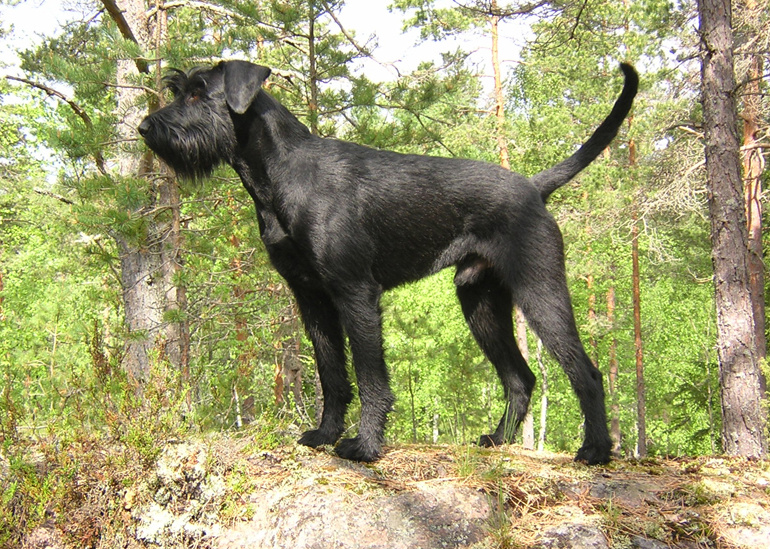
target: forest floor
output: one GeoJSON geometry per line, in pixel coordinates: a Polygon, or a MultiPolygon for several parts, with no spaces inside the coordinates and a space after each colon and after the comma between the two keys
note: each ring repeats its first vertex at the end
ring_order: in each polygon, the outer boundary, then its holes
{"type": "Polygon", "coordinates": [[[589,467],[575,463],[566,455],[525,451],[514,445],[492,450],[461,446],[389,446],[380,462],[364,465],[339,459],[329,452],[312,450],[292,444],[259,444],[254,437],[218,435],[203,439],[159,443],[157,452],[144,455],[120,445],[111,446],[95,440],[66,443],[37,443],[20,454],[0,455],[0,548],[45,549],[142,547],[239,549],[244,548],[296,549],[569,548],[615,549],[770,548],[770,463],[713,457],[678,459],[617,460],[605,467],[589,467]]]}

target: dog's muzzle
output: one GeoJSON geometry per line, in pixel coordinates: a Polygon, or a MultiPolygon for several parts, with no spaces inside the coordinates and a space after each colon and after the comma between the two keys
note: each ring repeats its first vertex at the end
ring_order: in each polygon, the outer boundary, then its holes
{"type": "Polygon", "coordinates": [[[142,121],[138,127],[138,131],[144,138],[148,134],[151,128],[151,124],[149,121],[149,116],[142,121]]]}

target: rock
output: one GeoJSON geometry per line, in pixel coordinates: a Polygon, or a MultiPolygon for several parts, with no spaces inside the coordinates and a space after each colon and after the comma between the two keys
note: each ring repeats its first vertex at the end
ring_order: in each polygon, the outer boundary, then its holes
{"type": "Polygon", "coordinates": [[[729,501],[717,508],[717,515],[724,526],[721,533],[726,541],[737,547],[750,547],[754,549],[770,549],[770,512],[758,503],[742,501],[729,501]]]}
{"type": "Polygon", "coordinates": [[[585,524],[567,523],[555,527],[549,528],[545,531],[539,543],[534,546],[540,549],[609,549],[609,545],[605,537],[598,528],[585,524]]]}
{"type": "Polygon", "coordinates": [[[134,509],[135,494],[130,490],[124,498],[124,508],[131,510],[132,516],[136,521],[136,539],[165,547],[186,546],[190,542],[218,536],[222,529],[218,522],[218,512],[225,489],[223,480],[207,469],[207,448],[201,443],[188,444],[169,445],[159,457],[153,479],[149,483],[148,488],[153,491],[153,502],[134,509]]]}
{"type": "Polygon", "coordinates": [[[631,539],[631,545],[632,549],[669,549],[669,545],[657,540],[644,538],[636,536],[631,539]]]}
{"type": "Polygon", "coordinates": [[[66,547],[62,533],[51,523],[47,523],[39,527],[35,528],[32,532],[27,535],[22,543],[22,549],[65,549],[66,547]]]}
{"type": "Polygon", "coordinates": [[[48,464],[31,451],[25,451],[25,468],[10,467],[0,458],[0,490],[15,490],[6,507],[19,525],[0,521],[0,531],[11,524],[10,540],[22,549],[71,549],[83,547],[246,549],[490,549],[494,547],[525,547],[529,549],[691,549],[717,544],[743,549],[770,549],[770,501],[767,496],[770,475],[765,468],[737,460],[723,462],[743,472],[729,478],[712,474],[703,461],[661,462],[654,471],[635,462],[618,462],[607,468],[587,468],[572,463],[571,458],[482,450],[475,453],[450,448],[409,446],[390,450],[378,463],[366,465],[342,460],[330,453],[297,446],[257,449],[249,438],[220,438],[204,442],[168,443],[151,469],[133,464],[128,470],[108,470],[118,463],[104,447],[96,455],[90,446],[84,457],[97,461],[82,460],[74,476],[61,475],[77,461],[70,452],[63,470],[50,452],[48,464]],[[40,503],[35,487],[53,474],[71,488],[63,498],[47,502],[44,524],[24,510],[40,503]]]}
{"type": "Polygon", "coordinates": [[[655,487],[643,479],[637,478],[616,479],[601,479],[589,486],[589,493],[592,497],[603,500],[611,501],[614,503],[631,507],[640,507],[649,501],[657,501],[658,499],[654,494],[655,487]]]}
{"type": "Polygon", "coordinates": [[[466,548],[484,539],[492,507],[486,495],[468,487],[429,483],[397,494],[375,493],[358,494],[339,486],[311,486],[298,490],[293,486],[260,494],[254,520],[238,524],[219,537],[216,547],[223,549],[261,548],[270,549],[320,549],[324,548],[349,549],[365,547],[371,549],[466,548]]]}

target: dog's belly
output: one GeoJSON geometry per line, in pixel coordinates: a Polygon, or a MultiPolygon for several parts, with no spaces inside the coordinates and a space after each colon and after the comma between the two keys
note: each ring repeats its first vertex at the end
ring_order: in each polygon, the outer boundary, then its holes
{"type": "Polygon", "coordinates": [[[393,288],[408,282],[416,281],[440,270],[436,268],[435,261],[431,261],[431,258],[415,256],[406,257],[402,254],[383,254],[383,256],[379,257],[372,266],[372,273],[375,279],[385,290],[393,288]]]}
{"type": "Polygon", "coordinates": [[[385,290],[410,282],[418,280],[435,273],[458,262],[473,250],[469,243],[471,238],[457,238],[453,235],[433,233],[429,235],[420,235],[421,237],[390,238],[386,241],[379,242],[374,255],[372,265],[372,273],[375,279],[385,290]],[[434,238],[424,238],[429,236],[434,238]]]}

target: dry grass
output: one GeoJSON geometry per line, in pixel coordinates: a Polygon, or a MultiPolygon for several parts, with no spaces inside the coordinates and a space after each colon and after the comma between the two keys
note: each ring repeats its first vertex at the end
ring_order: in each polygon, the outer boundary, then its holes
{"type": "MultiPolygon", "coordinates": [[[[704,457],[670,460],[658,459],[616,461],[605,467],[588,467],[572,462],[571,456],[526,451],[514,446],[491,450],[472,447],[401,445],[388,448],[383,458],[375,464],[363,465],[346,462],[328,454],[290,446],[245,457],[252,468],[249,474],[256,487],[270,487],[282,482],[295,482],[298,476],[312,477],[314,482],[343,486],[357,493],[389,491],[395,493],[412,490],[423,484],[446,483],[470,487],[487,492],[497,511],[491,520],[496,547],[531,547],[537,544],[544,531],[567,522],[596,526],[603,532],[611,547],[624,547],[634,537],[654,539],[672,546],[688,542],[694,547],[713,547],[729,549],[741,547],[764,547],[747,541],[770,535],[770,464],[737,459],[704,457]]],[[[770,548],[770,536],[763,546],[770,548]]]]}
{"type": "MultiPolygon", "coordinates": [[[[489,521],[489,548],[523,548],[536,546],[543,533],[566,522],[598,527],[612,548],[628,547],[634,537],[654,539],[673,547],[755,548],[770,547],[770,463],[734,459],[705,457],[673,460],[616,461],[605,467],[588,467],[572,462],[570,456],[526,451],[513,446],[491,450],[472,447],[403,445],[388,447],[382,460],[368,466],[341,460],[329,452],[315,451],[294,445],[260,445],[248,437],[234,438],[218,436],[201,442],[208,448],[208,470],[223,479],[227,490],[218,513],[225,526],[250,518],[250,502],[256,493],[283,486],[289,493],[311,483],[343,488],[359,495],[399,493],[417,490],[433,483],[469,487],[487,494],[493,511],[489,521]]],[[[30,468],[17,467],[2,483],[26,483],[28,490],[8,500],[1,511],[20,519],[20,532],[55,525],[71,547],[104,547],[105,538],[128,538],[133,523],[129,510],[152,497],[151,490],[142,482],[153,472],[123,448],[106,446],[102,441],[71,442],[65,450],[51,443],[35,448],[36,464],[30,468]],[[49,487],[47,494],[34,493],[35,483],[49,487]],[[43,511],[34,511],[32,505],[43,506],[43,511]]]]}

